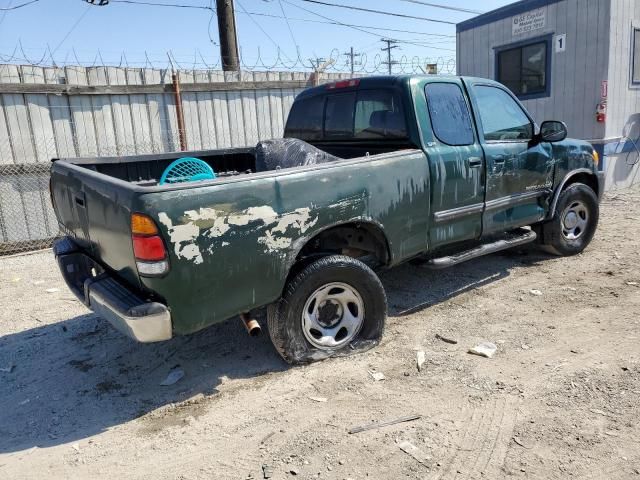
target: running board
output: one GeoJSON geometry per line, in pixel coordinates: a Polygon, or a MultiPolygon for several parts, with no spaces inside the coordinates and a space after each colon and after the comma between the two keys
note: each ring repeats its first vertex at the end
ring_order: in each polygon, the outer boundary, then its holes
{"type": "Polygon", "coordinates": [[[476,258],[504,250],[534,242],[537,237],[535,231],[524,229],[519,229],[508,233],[507,236],[492,242],[483,244],[477,247],[452,255],[432,259],[426,262],[426,267],[433,269],[444,269],[467,261],[476,258]]]}

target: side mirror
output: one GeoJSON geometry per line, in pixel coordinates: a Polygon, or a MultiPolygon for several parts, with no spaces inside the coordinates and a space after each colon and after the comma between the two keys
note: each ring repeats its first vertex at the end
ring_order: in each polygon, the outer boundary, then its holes
{"type": "Polygon", "coordinates": [[[541,141],[546,142],[558,142],[562,141],[566,138],[568,134],[567,127],[565,123],[560,121],[555,121],[544,121],[541,126],[540,131],[539,137],[541,141]]]}

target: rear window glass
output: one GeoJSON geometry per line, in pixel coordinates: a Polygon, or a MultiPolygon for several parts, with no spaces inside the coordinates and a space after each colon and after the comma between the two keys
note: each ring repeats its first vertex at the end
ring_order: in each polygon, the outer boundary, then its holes
{"type": "Polygon", "coordinates": [[[327,99],[325,113],[325,123],[324,132],[327,139],[339,137],[353,137],[353,131],[354,111],[355,97],[355,93],[340,94],[328,96],[327,99]]]}
{"type": "Polygon", "coordinates": [[[322,131],[324,107],[324,97],[319,96],[299,100],[294,103],[288,117],[285,132],[285,137],[296,138],[303,140],[320,140],[322,137],[322,131]]]}
{"type": "Polygon", "coordinates": [[[361,90],[356,92],[334,93],[294,101],[285,130],[285,137],[296,138],[309,141],[318,140],[338,140],[400,138],[408,138],[406,123],[399,95],[390,90],[381,89],[377,90],[361,90]]]}
{"type": "Polygon", "coordinates": [[[397,96],[390,91],[380,90],[360,91],[357,97],[355,116],[354,136],[357,138],[376,138],[389,137],[402,138],[407,137],[406,124],[404,115],[401,104],[397,96]]]}

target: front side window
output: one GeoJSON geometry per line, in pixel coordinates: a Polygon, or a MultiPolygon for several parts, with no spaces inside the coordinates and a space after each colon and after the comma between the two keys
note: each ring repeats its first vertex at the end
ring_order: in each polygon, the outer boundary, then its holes
{"type": "Polygon", "coordinates": [[[443,143],[454,146],[470,145],[474,143],[474,137],[469,110],[462,91],[458,85],[449,83],[430,83],[425,88],[426,97],[433,130],[437,138],[443,143]]]}
{"type": "Polygon", "coordinates": [[[522,96],[545,93],[547,89],[547,42],[544,41],[528,45],[501,51],[497,53],[498,69],[498,81],[508,87],[512,92],[518,96],[522,96]]]}
{"type": "Polygon", "coordinates": [[[533,136],[533,126],[530,120],[516,101],[505,91],[499,88],[490,86],[475,86],[474,91],[484,135],[486,141],[509,141],[530,140],[533,136]]]}
{"type": "Polygon", "coordinates": [[[633,84],[640,84],[640,28],[635,28],[633,36],[633,52],[632,79],[633,84]]]}

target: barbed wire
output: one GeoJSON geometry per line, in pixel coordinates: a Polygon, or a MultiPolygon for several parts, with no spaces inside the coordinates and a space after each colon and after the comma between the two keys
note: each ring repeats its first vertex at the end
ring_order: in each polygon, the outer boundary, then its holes
{"type": "MultiPolygon", "coordinates": [[[[49,46],[41,49],[33,49],[25,48],[20,39],[12,51],[0,51],[0,63],[15,65],[29,65],[35,67],[67,67],[72,66],[167,69],[194,70],[199,69],[220,70],[222,66],[219,56],[206,56],[199,48],[188,54],[182,53],[178,54],[171,50],[162,53],[142,52],[121,52],[117,57],[113,55],[107,56],[100,50],[80,56],[74,47],[65,53],[64,58],[55,55],[49,46]]],[[[299,50],[294,54],[288,55],[278,47],[275,56],[267,56],[258,46],[254,52],[248,52],[246,48],[239,48],[241,70],[253,72],[264,71],[316,71],[321,64],[323,72],[345,73],[352,71],[360,75],[368,75],[388,72],[387,58],[379,53],[370,56],[367,52],[359,52],[358,61],[352,66],[341,49],[333,48],[326,55],[310,58],[304,56],[299,50]]],[[[437,74],[456,74],[456,62],[454,56],[448,54],[430,56],[400,55],[393,58],[392,74],[429,73],[426,65],[437,65],[437,74]]]]}

